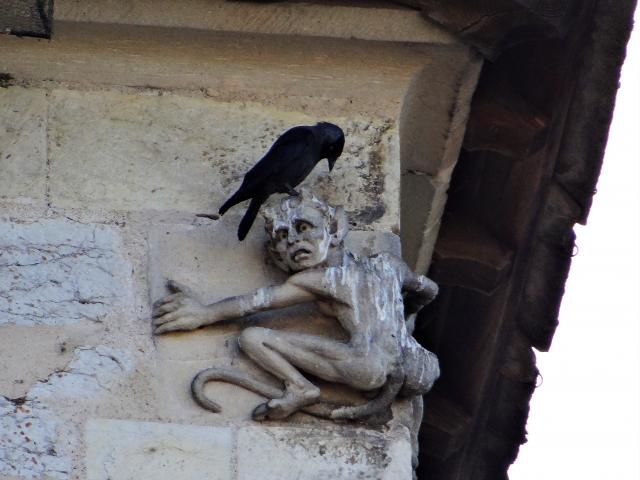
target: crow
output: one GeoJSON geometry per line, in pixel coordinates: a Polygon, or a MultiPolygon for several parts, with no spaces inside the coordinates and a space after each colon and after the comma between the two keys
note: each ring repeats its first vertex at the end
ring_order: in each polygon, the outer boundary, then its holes
{"type": "Polygon", "coordinates": [[[238,229],[238,238],[241,242],[245,238],[257,215],[260,207],[272,193],[286,193],[290,195],[298,195],[294,188],[306,178],[319,161],[327,158],[330,172],[341,153],[345,142],[344,133],[340,127],[326,122],[320,122],[313,126],[299,126],[291,128],[279,137],[264,156],[247,172],[239,189],[219,208],[219,214],[223,215],[229,208],[243,201],[252,199],[238,229]]]}

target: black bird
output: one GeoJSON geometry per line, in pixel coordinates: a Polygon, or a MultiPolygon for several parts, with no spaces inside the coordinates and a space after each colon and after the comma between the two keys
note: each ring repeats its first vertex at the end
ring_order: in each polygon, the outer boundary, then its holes
{"type": "Polygon", "coordinates": [[[239,189],[219,208],[219,214],[223,215],[229,208],[243,201],[251,199],[249,206],[239,225],[238,238],[241,242],[245,238],[257,215],[260,207],[272,193],[287,193],[291,195],[298,195],[294,188],[306,178],[320,160],[327,158],[330,172],[343,149],[345,140],[342,128],[330,123],[321,122],[313,126],[299,126],[291,128],[279,137],[260,161],[247,172],[239,189]]]}

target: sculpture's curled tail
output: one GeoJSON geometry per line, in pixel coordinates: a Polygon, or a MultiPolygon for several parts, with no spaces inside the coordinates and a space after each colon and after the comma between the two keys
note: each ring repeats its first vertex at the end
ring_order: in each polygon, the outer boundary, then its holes
{"type": "MultiPolygon", "coordinates": [[[[371,417],[382,412],[389,407],[404,384],[404,374],[399,370],[389,376],[385,384],[375,398],[365,403],[357,405],[341,405],[323,401],[310,405],[302,407],[301,411],[318,417],[331,419],[356,420],[371,417]]],[[[202,371],[195,376],[191,385],[192,394],[197,403],[203,408],[217,413],[221,411],[221,406],[209,398],[204,393],[204,387],[207,382],[214,381],[221,381],[237,385],[271,399],[283,397],[283,391],[278,388],[261,381],[237,369],[225,367],[214,367],[202,371]]]]}

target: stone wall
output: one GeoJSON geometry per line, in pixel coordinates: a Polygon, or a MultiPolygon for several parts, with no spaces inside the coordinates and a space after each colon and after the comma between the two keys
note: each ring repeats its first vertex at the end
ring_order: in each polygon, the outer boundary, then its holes
{"type": "MultiPolygon", "coordinates": [[[[287,127],[324,120],[340,124],[348,135],[344,153],[330,175],[323,161],[305,183],[347,210],[353,231],[347,242],[358,253],[400,249],[400,240],[422,256],[407,256],[426,267],[454,157],[459,145],[479,63],[468,49],[425,22],[416,23],[413,11],[347,8],[329,31],[291,31],[291,26],[261,22],[241,22],[236,32],[221,32],[218,26],[176,16],[170,26],[150,7],[130,17],[118,12],[128,2],[58,2],[53,41],[0,37],[0,70],[15,80],[0,92],[0,474],[6,478],[113,479],[138,478],[411,478],[411,451],[407,421],[376,429],[321,422],[301,414],[286,422],[254,423],[249,414],[262,398],[224,383],[209,386],[223,405],[222,415],[201,410],[188,395],[192,375],[215,362],[236,364],[260,374],[238,350],[235,338],[245,323],[152,338],[150,324],[150,303],[165,294],[164,283],[168,277],[188,284],[210,301],[282,280],[282,276],[263,260],[261,222],[257,222],[246,241],[238,244],[234,233],[243,210],[239,206],[217,221],[195,215],[214,212],[239,184],[243,174],[287,127]],[[393,17],[409,27],[392,32],[372,26],[393,17]],[[369,31],[356,21],[362,12],[372,27],[369,31]],[[410,184],[411,198],[400,190],[410,184]]],[[[306,307],[259,319],[272,327],[339,335],[332,322],[306,307]]],[[[287,11],[310,25],[336,8],[293,4],[287,11]]],[[[215,3],[219,15],[265,15],[264,6],[237,4],[228,12],[224,2],[215,3]]],[[[196,1],[184,3],[191,13],[206,6],[196,1]]],[[[334,388],[337,398],[349,393],[334,388]]]]}

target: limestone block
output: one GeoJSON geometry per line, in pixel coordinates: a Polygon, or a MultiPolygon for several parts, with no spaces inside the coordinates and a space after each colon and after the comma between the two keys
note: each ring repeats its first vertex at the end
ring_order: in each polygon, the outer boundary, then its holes
{"type": "Polygon", "coordinates": [[[0,90],[0,159],[0,199],[45,201],[46,155],[46,126],[47,104],[44,90],[18,87],[10,87],[0,90]]]}
{"type": "Polygon", "coordinates": [[[429,63],[422,71],[415,76],[406,94],[400,120],[400,127],[403,135],[401,144],[402,166],[403,173],[413,171],[429,174],[441,182],[448,182],[458,157],[465,131],[471,100],[482,64],[480,57],[470,51],[444,48],[430,56],[429,63]]]}
{"type": "Polygon", "coordinates": [[[358,479],[395,480],[408,480],[412,479],[411,449],[406,430],[400,429],[384,433],[371,430],[352,428],[317,429],[289,427],[256,427],[242,427],[238,433],[238,480],[254,480],[258,471],[260,480],[289,480],[305,478],[312,478],[316,480],[358,479]]]}
{"type": "MultiPolygon", "coordinates": [[[[52,108],[50,124],[51,148],[51,204],[62,207],[89,207],[122,210],[166,210],[213,213],[239,186],[243,176],[264,154],[279,135],[292,126],[315,123],[318,119],[299,113],[286,112],[260,106],[200,99],[175,95],[128,95],[111,92],[90,92],[57,90],[52,93],[52,108]]],[[[347,136],[345,150],[330,176],[325,161],[318,165],[306,183],[331,201],[348,205],[354,221],[360,224],[396,225],[398,221],[399,150],[396,131],[390,122],[361,117],[328,119],[342,126],[347,136]]]]}
{"type": "Polygon", "coordinates": [[[131,267],[121,254],[121,242],[115,229],[105,225],[82,224],[64,219],[44,219],[33,223],[0,222],[0,324],[39,325],[55,325],[75,323],[98,323],[118,306],[127,303],[131,290],[131,267]]]}
{"type": "Polygon", "coordinates": [[[437,237],[430,235],[435,225],[439,224],[447,198],[448,182],[441,182],[426,174],[407,172],[402,175],[402,188],[403,194],[401,203],[402,213],[401,221],[402,233],[402,249],[405,259],[410,266],[421,273],[425,272],[430,263],[431,254],[437,237]]]}
{"type": "Polygon", "coordinates": [[[125,376],[132,370],[134,362],[130,355],[124,350],[100,345],[93,347],[79,347],[75,349],[73,359],[63,370],[55,372],[48,380],[39,383],[29,391],[27,398],[41,401],[48,400],[71,399],[78,400],[106,393],[111,393],[121,377],[125,376]]]}
{"type": "Polygon", "coordinates": [[[22,397],[12,400],[0,395],[0,474],[12,475],[21,478],[46,478],[67,480],[71,474],[74,458],[82,447],[80,426],[87,412],[81,406],[90,404],[94,410],[100,397],[114,392],[122,379],[131,374],[134,364],[132,357],[125,351],[101,345],[93,347],[79,347],[74,350],[73,358],[65,367],[51,372],[47,377],[42,379],[22,397]]]}
{"type": "Polygon", "coordinates": [[[210,480],[225,480],[233,478],[232,461],[233,435],[230,428],[220,427],[210,427],[134,421],[94,419],[88,422],[86,430],[87,456],[86,460],[88,480],[136,480],[143,479],[166,480],[188,480],[200,478],[210,480]]]}
{"type": "Polygon", "coordinates": [[[55,371],[63,371],[72,358],[76,347],[89,343],[90,339],[96,335],[101,327],[93,325],[54,326],[42,325],[33,326],[23,325],[0,325],[0,395],[10,398],[16,398],[24,396],[37,380],[45,379],[55,371]]]}
{"type": "Polygon", "coordinates": [[[133,4],[124,0],[112,0],[108,2],[81,3],[71,0],[56,0],[56,19],[75,22],[101,22],[117,24],[152,25],[156,26],[271,34],[375,40],[402,42],[421,42],[439,44],[459,43],[458,39],[443,28],[421,15],[419,11],[391,4],[369,5],[362,9],[358,4],[348,5],[297,2],[288,4],[274,3],[270,5],[242,2],[184,0],[178,4],[169,0],[139,0],[133,4]]]}
{"type": "Polygon", "coordinates": [[[8,401],[5,397],[0,396],[0,474],[10,475],[22,478],[49,478],[66,480],[71,469],[71,463],[69,458],[59,453],[57,447],[59,440],[58,430],[61,423],[54,413],[43,407],[39,401],[29,401],[19,404],[8,401]]]}
{"type": "MultiPolygon", "coordinates": [[[[201,99],[215,98],[250,105],[255,102],[291,111],[306,112],[315,117],[367,115],[382,118],[397,118],[402,99],[412,78],[428,63],[438,70],[440,62],[465,61],[460,55],[470,49],[460,45],[453,45],[432,59],[432,55],[442,51],[443,45],[423,43],[372,42],[300,36],[293,38],[285,35],[253,35],[195,29],[164,28],[61,21],[56,23],[54,39],[47,43],[7,36],[0,38],[0,71],[9,72],[17,79],[79,83],[83,86],[102,85],[108,88],[127,86],[151,95],[184,89],[201,99]]],[[[129,10],[129,19],[134,17],[131,2],[119,2],[129,10]]],[[[171,5],[171,9],[188,10],[184,5],[171,5]]],[[[112,2],[105,2],[106,11],[113,12],[112,2]]],[[[165,7],[152,6],[155,11],[166,13],[165,7]]],[[[86,8],[86,4],[77,4],[79,9],[86,8]]],[[[199,11],[193,11],[193,16],[201,16],[199,11]]],[[[274,4],[265,7],[273,12],[274,4]]],[[[228,6],[237,2],[221,2],[228,6]]]]}

